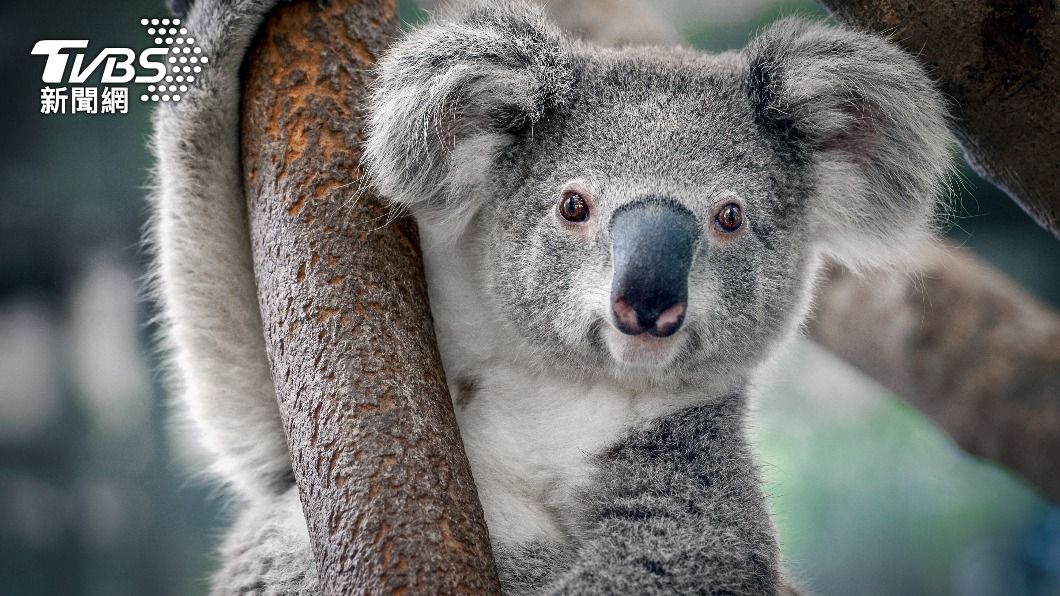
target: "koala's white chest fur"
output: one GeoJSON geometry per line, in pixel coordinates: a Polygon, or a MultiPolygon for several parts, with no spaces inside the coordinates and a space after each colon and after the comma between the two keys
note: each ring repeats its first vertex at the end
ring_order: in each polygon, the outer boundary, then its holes
{"type": "Polygon", "coordinates": [[[563,540],[577,523],[580,506],[574,494],[590,479],[593,472],[592,456],[606,448],[634,424],[652,418],[669,409],[674,400],[665,395],[636,394],[609,383],[584,384],[519,369],[510,365],[499,364],[482,370],[471,396],[465,396],[470,387],[452,387],[459,401],[456,414],[493,541],[502,544],[519,543],[535,539],[563,540]]]}

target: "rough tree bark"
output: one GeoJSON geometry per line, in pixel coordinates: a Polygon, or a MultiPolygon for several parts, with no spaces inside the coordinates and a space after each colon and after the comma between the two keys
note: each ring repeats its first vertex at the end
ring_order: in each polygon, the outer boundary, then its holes
{"type": "Polygon", "coordinates": [[[872,31],[886,32],[929,67],[953,102],[958,136],[971,166],[1004,190],[1036,220],[1060,239],[1060,109],[1056,109],[1060,92],[1060,13],[1054,0],[966,0],[959,2],[926,2],[915,0],[821,0],[838,20],[872,31]]]}
{"type": "Polygon", "coordinates": [[[362,106],[369,69],[398,29],[394,0],[345,0],[326,3],[304,0],[280,8],[269,18],[248,59],[244,92],[242,144],[254,262],[269,357],[285,430],[324,594],[429,592],[442,593],[495,593],[499,591],[485,524],[457,428],[436,347],[414,223],[407,218],[389,222],[387,212],[370,192],[359,195],[362,106]]]}

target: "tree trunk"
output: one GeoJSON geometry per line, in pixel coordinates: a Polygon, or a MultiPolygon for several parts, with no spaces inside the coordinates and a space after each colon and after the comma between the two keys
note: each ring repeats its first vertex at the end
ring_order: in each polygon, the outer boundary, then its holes
{"type": "Polygon", "coordinates": [[[398,30],[394,0],[345,0],[326,3],[304,0],[280,8],[270,17],[247,60],[242,129],[243,156],[253,254],[268,353],[285,431],[324,594],[376,592],[497,593],[499,589],[485,524],[457,427],[435,343],[415,224],[407,218],[394,219],[365,186],[359,167],[364,99],[369,69],[398,30]]]}
{"type": "Polygon", "coordinates": [[[1056,105],[1060,96],[1060,13],[1054,0],[930,2],[912,0],[821,0],[839,20],[868,30],[888,34],[930,68],[952,102],[957,134],[971,166],[1006,192],[1044,227],[1060,238],[1060,110],[1056,105]]]}

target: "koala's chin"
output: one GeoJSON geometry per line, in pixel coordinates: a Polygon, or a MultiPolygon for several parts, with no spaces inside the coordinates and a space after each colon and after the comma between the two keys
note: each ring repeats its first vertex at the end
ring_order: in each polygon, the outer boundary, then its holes
{"type": "Polygon", "coordinates": [[[681,331],[667,337],[659,337],[645,333],[637,335],[629,335],[622,332],[613,325],[607,323],[604,333],[605,344],[614,362],[623,369],[648,369],[659,370],[666,369],[675,362],[687,342],[688,335],[681,331]]]}

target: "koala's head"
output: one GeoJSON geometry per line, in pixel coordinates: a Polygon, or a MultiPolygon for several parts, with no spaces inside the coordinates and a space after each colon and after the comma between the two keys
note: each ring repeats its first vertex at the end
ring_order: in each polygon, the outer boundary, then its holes
{"type": "Polygon", "coordinates": [[[420,222],[471,248],[484,299],[521,341],[553,366],[579,371],[599,370],[661,382],[688,381],[707,375],[742,375],[803,319],[816,266],[823,254],[852,265],[887,263],[915,252],[915,246],[930,234],[936,197],[949,172],[951,141],[940,96],[916,61],[884,39],[818,24],[786,20],[768,29],[743,51],[711,56],[686,50],[594,48],[565,37],[532,7],[505,3],[466,9],[411,33],[383,58],[370,106],[366,161],[379,190],[397,204],[409,207],[420,222]]]}

